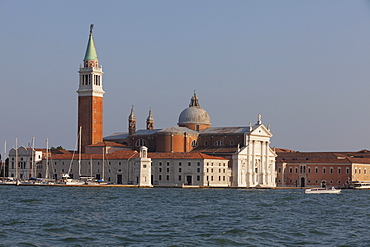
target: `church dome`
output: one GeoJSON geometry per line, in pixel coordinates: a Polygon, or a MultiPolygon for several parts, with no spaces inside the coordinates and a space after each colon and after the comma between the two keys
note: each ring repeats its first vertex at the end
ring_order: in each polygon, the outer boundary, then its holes
{"type": "Polygon", "coordinates": [[[194,95],[191,99],[191,104],[190,102],[189,107],[183,110],[180,115],[178,125],[182,126],[183,125],[193,124],[198,125],[211,125],[210,120],[210,118],[208,114],[205,110],[200,107],[196,94],[194,91],[194,95]]]}
{"type": "Polygon", "coordinates": [[[199,107],[193,107],[195,106],[187,108],[186,109],[182,111],[179,117],[179,124],[210,124],[210,118],[207,112],[203,109],[199,107]]]}

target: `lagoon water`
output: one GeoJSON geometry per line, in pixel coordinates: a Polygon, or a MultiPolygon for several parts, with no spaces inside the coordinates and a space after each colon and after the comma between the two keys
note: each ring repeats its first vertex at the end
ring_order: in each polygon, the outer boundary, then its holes
{"type": "Polygon", "coordinates": [[[0,220],[0,246],[370,246],[370,191],[343,191],[338,195],[305,195],[302,190],[256,190],[234,189],[191,189],[157,188],[148,189],[136,188],[107,188],[0,186],[1,215],[0,220]]]}

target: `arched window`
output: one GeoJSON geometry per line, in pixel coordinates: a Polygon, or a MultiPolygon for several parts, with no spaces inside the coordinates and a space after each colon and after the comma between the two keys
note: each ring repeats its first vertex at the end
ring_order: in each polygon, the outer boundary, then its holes
{"type": "Polygon", "coordinates": [[[193,148],[194,147],[198,146],[197,140],[193,140],[191,144],[193,148]]]}
{"type": "Polygon", "coordinates": [[[135,146],[137,147],[146,146],[147,145],[145,140],[143,139],[138,139],[136,142],[135,146]]]}
{"type": "Polygon", "coordinates": [[[214,146],[223,146],[224,144],[221,140],[217,140],[214,144],[214,146]]]}

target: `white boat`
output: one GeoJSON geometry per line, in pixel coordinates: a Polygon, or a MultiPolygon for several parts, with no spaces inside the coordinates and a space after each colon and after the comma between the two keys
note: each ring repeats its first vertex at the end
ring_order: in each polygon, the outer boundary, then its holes
{"type": "Polygon", "coordinates": [[[60,184],[73,185],[84,185],[85,183],[84,181],[72,179],[68,174],[62,174],[62,178],[60,182],[60,184]]]}
{"type": "Polygon", "coordinates": [[[357,189],[361,190],[361,189],[365,190],[369,190],[370,188],[370,182],[366,182],[356,181],[354,182],[350,182],[350,185],[352,185],[353,189],[357,189]]]}
{"type": "Polygon", "coordinates": [[[316,188],[306,189],[304,193],[307,194],[337,194],[341,192],[341,189],[335,189],[333,186],[331,189],[321,188],[316,188]]]}

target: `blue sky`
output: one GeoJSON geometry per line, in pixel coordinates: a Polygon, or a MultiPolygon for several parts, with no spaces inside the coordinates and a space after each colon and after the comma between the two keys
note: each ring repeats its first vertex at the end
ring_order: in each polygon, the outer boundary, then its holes
{"type": "Polygon", "coordinates": [[[37,147],[45,147],[45,138],[49,139],[50,146],[62,146],[70,149],[74,148],[77,134],[77,106],[78,70],[84,56],[88,38],[90,24],[95,24],[94,35],[100,63],[103,67],[104,107],[104,135],[127,131],[127,118],[134,104],[138,128],[145,128],[145,120],[151,106],[156,128],[176,127],[179,114],[188,106],[193,90],[197,91],[201,106],[210,114],[212,126],[247,126],[250,121],[256,122],[258,113],[262,114],[263,124],[270,124],[273,135],[271,146],[303,151],[353,151],[370,148],[370,1],[322,0],[303,1],[289,0],[221,1],[215,0],[191,1],[97,1],[93,0],[85,1],[20,1],[0,0],[1,65],[0,130],[0,142],[7,141],[8,148],[14,146],[16,137],[19,144],[28,145],[35,135],[37,147]]]}

